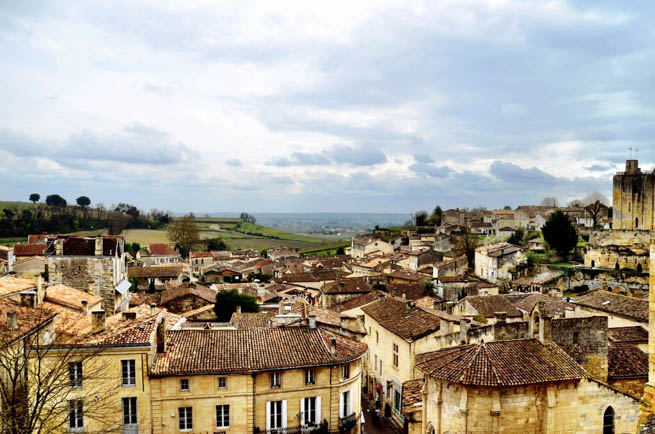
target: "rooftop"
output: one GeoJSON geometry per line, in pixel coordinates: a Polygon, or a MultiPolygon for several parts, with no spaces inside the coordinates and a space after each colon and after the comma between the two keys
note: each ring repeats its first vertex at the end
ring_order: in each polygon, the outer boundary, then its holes
{"type": "Polygon", "coordinates": [[[391,298],[386,298],[377,302],[361,307],[364,312],[379,323],[383,327],[402,338],[406,340],[415,340],[425,336],[438,330],[440,326],[440,317],[415,306],[411,306],[410,302],[405,302],[391,298]]]}
{"type": "Polygon", "coordinates": [[[60,305],[78,310],[82,310],[82,301],[88,302],[87,307],[90,308],[102,301],[102,297],[92,295],[86,292],[61,284],[57,285],[49,286],[46,290],[45,300],[60,305]]]}
{"type": "Polygon", "coordinates": [[[635,346],[622,344],[614,344],[609,346],[608,351],[608,379],[633,378],[648,378],[648,354],[644,352],[635,346]]]}
{"type": "Polygon", "coordinates": [[[148,248],[149,252],[152,256],[180,256],[179,253],[172,248],[168,244],[162,243],[151,243],[148,248]]]}
{"type": "Polygon", "coordinates": [[[578,305],[622,316],[643,323],[648,323],[649,314],[648,305],[648,300],[625,296],[602,290],[593,290],[575,298],[575,303],[578,305]]]}
{"type": "Polygon", "coordinates": [[[344,278],[337,281],[324,284],[321,289],[324,294],[358,294],[371,292],[373,289],[368,283],[365,278],[360,278],[356,277],[354,278],[344,278]]]}
{"type": "Polygon", "coordinates": [[[641,326],[629,326],[625,327],[608,328],[608,338],[610,342],[615,343],[648,343],[648,331],[641,326]]]}
{"type": "Polygon", "coordinates": [[[11,294],[20,292],[26,290],[32,290],[36,289],[37,285],[33,280],[27,279],[19,278],[9,275],[4,276],[0,277],[0,297],[11,294]]]}
{"type": "Polygon", "coordinates": [[[136,267],[132,267],[128,269],[128,274],[129,278],[150,278],[171,277],[175,277],[179,276],[182,272],[182,266],[178,265],[168,266],[136,267]]]}
{"type": "Polygon", "coordinates": [[[505,312],[508,318],[515,317],[522,317],[522,313],[503,295],[485,295],[481,296],[468,296],[462,300],[470,303],[480,315],[486,318],[493,318],[496,312],[505,312]]]}

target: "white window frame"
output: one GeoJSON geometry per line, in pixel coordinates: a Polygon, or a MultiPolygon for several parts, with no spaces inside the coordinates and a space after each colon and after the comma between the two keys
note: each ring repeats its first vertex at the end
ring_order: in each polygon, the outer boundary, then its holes
{"type": "Polygon", "coordinates": [[[351,390],[346,390],[346,391],[339,393],[339,417],[344,418],[349,416],[353,414],[353,394],[351,390]]]}
{"type": "Polygon", "coordinates": [[[315,380],[315,370],[313,369],[307,369],[305,372],[305,384],[308,385],[313,385],[316,383],[315,380]]]}
{"type": "Polygon", "coordinates": [[[137,397],[123,397],[122,400],[123,422],[123,426],[134,426],[138,425],[138,414],[137,397]],[[126,417],[129,420],[126,423],[126,417]]]}
{"type": "Polygon", "coordinates": [[[270,378],[270,384],[271,388],[281,388],[281,373],[279,372],[272,372],[270,378]]]}
{"type": "Polygon", "coordinates": [[[128,359],[126,360],[121,360],[121,375],[122,387],[136,387],[136,361],[133,359],[128,359]]]}
{"type": "Polygon", "coordinates": [[[193,430],[193,407],[178,407],[178,426],[179,430],[184,432],[193,430]]]}
{"type": "Polygon", "coordinates": [[[278,429],[282,429],[287,428],[287,400],[282,400],[280,401],[268,401],[266,404],[266,430],[278,429]]]}
{"type": "Polygon", "coordinates": [[[230,428],[230,406],[226,404],[221,405],[216,405],[216,428],[230,428]],[[220,409],[220,418],[219,415],[219,407],[220,409]]]}
{"type": "Polygon", "coordinates": [[[228,381],[227,382],[227,377],[218,377],[217,384],[218,382],[218,389],[224,390],[222,389],[227,389],[227,385],[228,381]],[[221,387],[221,382],[222,380],[224,384],[221,387]]]}
{"type": "Polygon", "coordinates": [[[190,390],[190,380],[187,378],[183,378],[185,379],[180,379],[180,391],[183,392],[189,392],[190,390]],[[186,388],[184,387],[184,383],[186,380],[186,388]]]}
{"type": "Polygon", "coordinates": [[[77,399],[68,401],[69,406],[68,425],[70,431],[82,431],[84,427],[84,417],[83,404],[82,400],[77,399]]]}
{"type": "Polygon", "coordinates": [[[83,386],[83,365],[81,361],[76,362],[72,362],[68,364],[69,368],[69,387],[76,389],[81,389],[83,386]]]}
{"type": "Polygon", "coordinates": [[[397,368],[399,367],[399,346],[395,343],[392,344],[393,356],[393,366],[397,368]]]}
{"type": "Polygon", "coordinates": [[[306,397],[301,399],[300,403],[300,407],[301,411],[300,416],[301,426],[306,426],[312,424],[320,425],[321,421],[321,396],[316,396],[314,397],[306,397]],[[313,408],[311,408],[312,399],[314,404],[313,408]],[[313,415],[313,421],[311,420],[313,415]]]}

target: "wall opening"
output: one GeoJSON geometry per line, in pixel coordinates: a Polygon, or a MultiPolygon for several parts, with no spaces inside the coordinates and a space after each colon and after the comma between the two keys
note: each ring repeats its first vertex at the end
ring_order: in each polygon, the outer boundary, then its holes
{"type": "Polygon", "coordinates": [[[595,268],[595,260],[592,260],[591,263],[591,268],[595,268]]]}
{"type": "Polygon", "coordinates": [[[618,270],[620,269],[618,261],[615,265],[614,269],[615,267],[615,270],[619,271],[618,270]]]}
{"type": "Polygon", "coordinates": [[[638,264],[637,267],[637,272],[641,273],[643,272],[643,268],[641,264],[638,264]]]}
{"type": "Polygon", "coordinates": [[[639,219],[637,218],[635,218],[635,228],[637,229],[639,225],[639,219]]]}
{"type": "Polygon", "coordinates": [[[603,417],[603,434],[614,434],[614,416],[615,416],[613,408],[610,405],[606,410],[603,417]]]}

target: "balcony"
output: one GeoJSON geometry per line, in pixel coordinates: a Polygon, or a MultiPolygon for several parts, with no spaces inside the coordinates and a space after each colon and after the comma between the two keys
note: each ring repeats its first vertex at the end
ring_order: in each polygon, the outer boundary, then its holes
{"type": "Polygon", "coordinates": [[[308,434],[313,433],[317,434],[322,433],[327,433],[327,425],[320,424],[316,424],[312,425],[296,426],[284,428],[274,428],[266,430],[255,430],[256,433],[269,434],[308,434]]]}
{"type": "Polygon", "coordinates": [[[346,432],[350,430],[357,425],[359,419],[356,413],[354,413],[350,415],[343,418],[339,418],[339,431],[342,432],[346,432]]]}

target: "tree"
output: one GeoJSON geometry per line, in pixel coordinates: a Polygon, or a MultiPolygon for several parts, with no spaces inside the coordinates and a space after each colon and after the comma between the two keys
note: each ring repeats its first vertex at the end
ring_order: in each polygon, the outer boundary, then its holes
{"type": "Polygon", "coordinates": [[[259,306],[255,297],[249,295],[244,293],[240,293],[236,288],[231,290],[219,291],[216,296],[214,309],[218,322],[229,322],[233,314],[236,310],[237,306],[241,306],[241,312],[259,312],[259,306]]]}
{"type": "MultiPolygon", "coordinates": [[[[4,327],[0,332],[0,423],[2,433],[15,434],[67,432],[71,402],[81,402],[85,425],[92,419],[99,433],[118,432],[119,426],[115,415],[120,411],[119,400],[114,398],[119,388],[114,375],[106,361],[101,356],[102,349],[87,347],[80,350],[81,338],[72,336],[65,346],[47,342],[44,330],[18,338],[16,332],[4,327]],[[71,377],[71,366],[81,369],[79,381],[84,383],[82,388],[72,387],[79,377],[71,377]]],[[[32,311],[30,317],[18,320],[23,324],[29,323],[28,327],[32,330],[42,327],[48,328],[48,322],[53,312],[39,308],[32,311]]]]}
{"type": "Polygon", "coordinates": [[[513,209],[512,208],[510,205],[505,205],[503,209],[504,210],[508,211],[513,209]]]}
{"type": "Polygon", "coordinates": [[[76,199],[76,203],[82,208],[84,216],[85,219],[86,217],[86,211],[87,207],[91,204],[91,200],[86,196],[81,196],[76,199]]]}
{"type": "Polygon", "coordinates": [[[338,247],[336,251],[336,255],[345,255],[345,251],[344,247],[338,247]]]}
{"type": "Polygon", "coordinates": [[[412,216],[414,223],[415,226],[424,226],[428,224],[428,220],[429,216],[426,210],[419,210],[412,216]]]}
{"type": "Polygon", "coordinates": [[[468,227],[464,227],[464,231],[460,235],[456,236],[455,245],[455,250],[462,252],[462,254],[466,255],[468,261],[469,267],[474,266],[475,253],[475,249],[480,246],[481,243],[479,238],[475,235],[469,232],[468,227]]]}
{"type": "Polygon", "coordinates": [[[578,199],[571,200],[568,204],[569,207],[582,208],[584,205],[582,200],[578,199]]]}
{"type": "Polygon", "coordinates": [[[169,225],[168,230],[168,236],[170,240],[180,247],[181,253],[183,256],[187,256],[189,251],[191,251],[192,247],[199,242],[199,231],[194,218],[190,216],[186,216],[182,218],[174,220],[172,224],[169,225]]]}
{"type": "Polygon", "coordinates": [[[551,214],[542,228],[542,232],[544,239],[549,245],[561,255],[565,256],[577,245],[578,235],[576,229],[571,223],[567,215],[560,210],[557,210],[551,214]]]}
{"type": "Polygon", "coordinates": [[[40,194],[36,193],[31,193],[29,197],[29,200],[34,203],[38,202],[40,199],[40,194]]]}
{"type": "Polygon", "coordinates": [[[557,207],[558,205],[558,201],[556,197],[552,196],[548,196],[543,198],[540,205],[543,206],[557,207]]]}
{"type": "Polygon", "coordinates": [[[598,225],[598,220],[600,215],[603,210],[607,210],[607,206],[605,206],[599,199],[597,201],[584,207],[588,214],[592,217],[594,226],[598,225]]]}
{"type": "Polygon", "coordinates": [[[46,198],[46,203],[48,206],[57,207],[62,207],[60,208],[66,207],[67,203],[66,200],[59,195],[57,194],[51,194],[53,195],[48,195],[46,198]]]}
{"type": "Polygon", "coordinates": [[[438,226],[442,225],[441,224],[443,212],[442,208],[438,204],[434,209],[430,219],[434,225],[438,226]]]}
{"type": "Polygon", "coordinates": [[[263,258],[267,258],[268,256],[268,250],[267,248],[263,248],[259,251],[259,255],[263,258]]]}
{"type": "Polygon", "coordinates": [[[240,215],[240,219],[248,223],[256,224],[256,218],[252,215],[246,212],[242,212],[240,215]]]}
{"type": "Polygon", "coordinates": [[[212,251],[221,251],[228,250],[227,246],[222,237],[216,237],[207,240],[207,250],[212,251]]]}
{"type": "Polygon", "coordinates": [[[508,239],[507,242],[519,246],[522,244],[525,233],[525,229],[523,227],[519,227],[508,239]]]}
{"type": "Polygon", "coordinates": [[[606,196],[596,191],[591,193],[583,198],[582,201],[583,205],[589,205],[599,201],[602,205],[609,206],[609,202],[606,196]]]}

